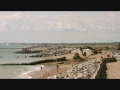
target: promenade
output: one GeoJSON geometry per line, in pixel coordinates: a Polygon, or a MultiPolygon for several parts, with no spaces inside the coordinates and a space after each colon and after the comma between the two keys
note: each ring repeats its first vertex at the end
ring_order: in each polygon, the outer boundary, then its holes
{"type": "Polygon", "coordinates": [[[120,79],[120,61],[118,61],[116,62],[106,63],[106,64],[102,73],[101,79],[120,79]]]}

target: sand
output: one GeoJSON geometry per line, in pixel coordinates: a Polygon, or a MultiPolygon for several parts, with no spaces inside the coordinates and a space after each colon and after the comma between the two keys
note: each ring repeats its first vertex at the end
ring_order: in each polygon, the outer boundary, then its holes
{"type": "Polygon", "coordinates": [[[116,62],[108,63],[106,65],[107,68],[106,73],[107,74],[106,79],[120,79],[120,61],[116,62]]]}
{"type": "Polygon", "coordinates": [[[52,68],[49,69],[48,70],[44,70],[44,67],[43,70],[38,71],[34,72],[34,74],[29,74],[30,76],[32,76],[32,79],[46,79],[49,76],[57,75],[59,72],[63,72],[67,70],[70,70],[72,68],[72,66],[75,66],[78,65],[80,63],[79,61],[64,61],[64,63],[63,64],[58,64],[62,62],[52,62],[52,63],[46,63],[44,64],[45,66],[49,66],[50,67],[51,66],[52,68]],[[57,69],[57,64],[59,66],[59,69],[57,69]],[[45,74],[46,74],[46,75],[45,74]],[[45,76],[45,77],[44,77],[45,76]]]}
{"type": "Polygon", "coordinates": [[[49,66],[53,67],[47,70],[38,71],[34,72],[34,74],[31,73],[28,75],[32,76],[32,79],[46,79],[44,78],[48,77],[48,72],[50,77],[51,76],[55,75],[59,72],[63,72],[63,71],[71,69],[72,64],[76,65],[77,63],[78,65],[79,61],[74,61],[73,59],[74,53],[70,53],[72,54],[68,54],[59,56],[43,57],[41,58],[46,59],[51,59],[63,57],[67,57],[66,58],[67,61],[63,61],[65,62],[62,64],[58,64],[61,63],[63,62],[56,62],[44,63],[44,64],[46,67],[49,66]],[[56,68],[57,63],[59,66],[58,72],[57,70],[57,66],[56,68]],[[46,74],[47,73],[46,77],[42,77],[46,74]]]}
{"type": "MultiPolygon", "coordinates": [[[[29,73],[31,74],[28,75],[32,76],[32,79],[45,79],[49,76],[57,75],[58,72],[63,72],[67,70],[70,70],[72,67],[72,65],[75,66],[81,63],[86,61],[87,60],[94,60],[92,59],[97,60],[99,59],[99,61],[101,56],[106,57],[107,55],[108,53],[109,55],[109,51],[104,51],[106,52],[95,54],[97,55],[91,55],[84,57],[85,61],[81,61],[73,60],[74,53],[69,54],[65,55],[57,56],[58,59],[58,57],[62,57],[65,56],[67,60],[66,62],[65,60],[63,64],[60,64],[58,63],[63,63],[62,62],[58,62],[44,63],[45,66],[49,66],[53,67],[47,70],[38,71],[34,72],[34,74],[29,73]],[[57,69],[56,65],[59,64],[58,65],[59,65],[59,69],[57,69]]],[[[52,58],[56,58],[56,57],[45,57],[45,59],[52,58]]]]}

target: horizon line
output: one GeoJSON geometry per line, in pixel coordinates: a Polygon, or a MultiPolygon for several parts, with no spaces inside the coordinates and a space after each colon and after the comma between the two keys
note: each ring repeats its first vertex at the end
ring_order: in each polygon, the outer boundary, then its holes
{"type": "MultiPolygon", "coordinates": [[[[34,42],[0,42],[0,44],[14,44],[12,43],[16,44],[27,43],[25,44],[35,43],[39,44],[46,43],[55,43],[55,42],[40,42],[42,43],[34,42]]],[[[60,43],[69,43],[67,44],[72,43],[120,43],[120,42],[59,42],[60,43]]],[[[57,43],[58,43],[57,41],[56,44],[57,43]]]]}

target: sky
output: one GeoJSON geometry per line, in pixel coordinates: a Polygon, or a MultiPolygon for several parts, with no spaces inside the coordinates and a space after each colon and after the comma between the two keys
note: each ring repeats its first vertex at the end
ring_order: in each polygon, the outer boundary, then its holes
{"type": "Polygon", "coordinates": [[[120,11],[0,11],[0,43],[6,42],[13,43],[11,42],[20,43],[90,43],[109,42],[120,42],[120,34],[119,36],[120,30],[120,11]]]}

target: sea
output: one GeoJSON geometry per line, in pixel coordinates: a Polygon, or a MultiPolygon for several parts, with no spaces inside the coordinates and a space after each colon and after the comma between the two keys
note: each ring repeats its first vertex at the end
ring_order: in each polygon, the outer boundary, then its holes
{"type": "MultiPolygon", "coordinates": [[[[29,56],[36,54],[37,53],[31,54],[19,54],[14,52],[21,50],[23,48],[30,47],[30,45],[0,45],[0,64],[19,63],[27,63],[40,60],[44,60],[41,58],[30,58],[29,56]]],[[[44,70],[48,70],[48,68],[51,68],[47,66],[47,67],[44,65],[0,65],[0,79],[29,79],[33,77],[29,76],[29,74],[33,72],[34,73],[35,71],[39,71],[42,69],[40,68],[41,66],[44,67],[44,70]]]]}

